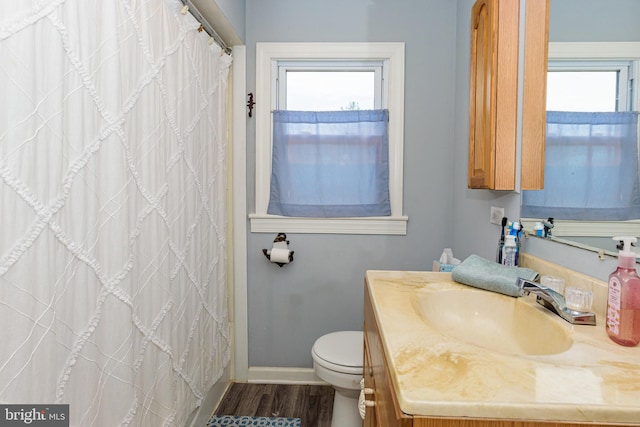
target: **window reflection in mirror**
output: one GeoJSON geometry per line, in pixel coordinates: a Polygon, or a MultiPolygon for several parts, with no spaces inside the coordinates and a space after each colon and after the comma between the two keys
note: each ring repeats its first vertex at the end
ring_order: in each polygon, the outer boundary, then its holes
{"type": "Polygon", "coordinates": [[[610,238],[615,235],[640,236],[640,187],[638,179],[638,136],[637,113],[639,109],[638,90],[634,87],[640,79],[640,43],[550,43],[547,100],[548,119],[545,176],[545,188],[565,186],[564,191],[555,197],[564,201],[548,203],[548,207],[528,210],[527,205],[543,205],[548,202],[532,201],[534,192],[524,191],[522,199],[523,223],[527,229],[532,229],[536,219],[556,218],[555,236],[615,252],[615,242],[610,238]],[[558,118],[549,111],[568,112],[576,123],[570,124],[583,128],[582,134],[575,138],[563,138],[558,128],[550,129],[549,121],[558,118]],[[556,208],[563,203],[587,208],[586,211],[614,212],[615,218],[603,218],[586,213],[575,215],[556,208]],[[630,120],[626,126],[606,128],[599,120],[630,120]],[[547,166],[562,171],[559,186],[553,183],[553,172],[547,173],[547,166]],[[623,212],[616,198],[639,206],[623,212]],[[628,142],[621,142],[620,134],[629,131],[628,142]],[[581,124],[586,117],[597,124],[581,124]],[[615,52],[626,52],[617,58],[615,52]],[[592,117],[597,113],[603,112],[597,119],[592,117]],[[581,190],[578,183],[585,184],[581,190]],[[600,138],[593,135],[600,132],[600,138]],[[575,166],[576,160],[581,166],[575,166]]]}
{"type": "Polygon", "coordinates": [[[547,111],[613,112],[618,110],[619,92],[626,93],[626,83],[624,89],[618,85],[620,70],[600,69],[578,69],[568,66],[562,67],[550,62],[547,78],[547,111]]]}
{"type": "MultiPolygon", "coordinates": [[[[640,56],[640,26],[637,18],[640,14],[640,0],[550,0],[549,61],[568,60],[616,60],[633,61],[635,73],[638,73],[638,60],[640,56]]],[[[612,243],[611,236],[624,235],[640,236],[640,227],[636,221],[597,222],[556,220],[555,234],[563,239],[586,240],[597,250],[605,247],[609,248],[612,243]],[[601,242],[592,240],[600,238],[601,242]]],[[[635,74],[636,89],[630,94],[637,102],[640,92],[638,75],[635,74]]],[[[524,221],[527,230],[533,229],[535,222],[528,224],[524,221]]]]}

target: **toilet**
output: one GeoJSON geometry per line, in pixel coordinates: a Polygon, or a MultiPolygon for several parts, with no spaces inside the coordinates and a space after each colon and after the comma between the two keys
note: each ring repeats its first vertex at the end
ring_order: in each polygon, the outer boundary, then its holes
{"type": "Polygon", "coordinates": [[[363,376],[363,333],[359,331],[340,331],[324,335],[316,340],[311,351],[314,364],[315,375],[334,387],[335,392],[331,427],[360,427],[362,423],[358,408],[358,400],[360,393],[360,382],[363,376]]]}

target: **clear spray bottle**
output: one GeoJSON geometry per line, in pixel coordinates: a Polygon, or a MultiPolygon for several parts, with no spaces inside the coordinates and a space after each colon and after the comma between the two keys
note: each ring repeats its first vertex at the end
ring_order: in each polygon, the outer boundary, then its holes
{"type": "Polygon", "coordinates": [[[640,341],[640,278],[636,271],[636,255],[631,250],[631,243],[638,240],[634,237],[614,237],[613,240],[623,242],[623,248],[619,251],[618,268],[609,275],[606,323],[606,330],[609,337],[618,344],[625,346],[636,346],[640,341]]]}

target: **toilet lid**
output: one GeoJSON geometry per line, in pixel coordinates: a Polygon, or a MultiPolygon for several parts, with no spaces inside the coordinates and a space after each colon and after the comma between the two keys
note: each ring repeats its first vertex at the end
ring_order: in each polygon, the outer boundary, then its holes
{"type": "Polygon", "coordinates": [[[317,339],[312,349],[318,357],[331,363],[337,365],[352,367],[363,367],[363,333],[360,331],[341,331],[327,334],[317,339]]]}

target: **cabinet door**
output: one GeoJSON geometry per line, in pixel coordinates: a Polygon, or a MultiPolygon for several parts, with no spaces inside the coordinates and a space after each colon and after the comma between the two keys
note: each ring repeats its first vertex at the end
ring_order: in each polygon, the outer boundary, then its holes
{"type": "MultiPolygon", "coordinates": [[[[376,321],[366,284],[365,285],[364,326],[365,341],[373,378],[374,392],[373,400],[376,402],[374,408],[376,426],[385,427],[410,427],[412,424],[412,417],[401,412],[395,396],[395,392],[393,386],[388,370],[381,339],[380,339],[376,321]]],[[[370,375],[365,370],[365,384],[370,375]]]]}
{"type": "MultiPolygon", "coordinates": [[[[370,361],[369,352],[369,346],[365,337],[364,350],[364,371],[363,373],[365,388],[374,389],[374,394],[372,395],[367,394],[364,399],[375,401],[375,384],[373,374],[373,369],[370,361]]],[[[367,406],[365,412],[365,417],[363,423],[363,427],[378,427],[375,408],[371,406],[367,406]]]]}
{"type": "Polygon", "coordinates": [[[471,22],[470,112],[469,141],[468,187],[503,190],[515,190],[517,113],[517,100],[519,20],[519,1],[477,0],[472,9],[471,22]]]}
{"type": "Polygon", "coordinates": [[[546,128],[546,88],[548,57],[548,34],[550,1],[546,0],[539,0],[526,3],[525,42],[523,104],[521,186],[521,190],[539,190],[544,188],[544,171],[546,128]]]}

